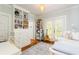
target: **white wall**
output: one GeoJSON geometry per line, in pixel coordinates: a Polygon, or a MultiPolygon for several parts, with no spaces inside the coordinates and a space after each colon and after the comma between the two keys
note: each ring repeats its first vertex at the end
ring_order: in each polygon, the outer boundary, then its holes
{"type": "Polygon", "coordinates": [[[77,6],[73,6],[69,8],[62,9],[49,13],[46,15],[45,15],[44,19],[44,23],[48,21],[52,21],[53,24],[54,17],[57,17],[66,15],[66,19],[67,29],[68,30],[72,31],[72,24],[74,27],[74,31],[79,31],[79,26],[78,28],[79,24],[79,5],[75,5],[77,6]]]}

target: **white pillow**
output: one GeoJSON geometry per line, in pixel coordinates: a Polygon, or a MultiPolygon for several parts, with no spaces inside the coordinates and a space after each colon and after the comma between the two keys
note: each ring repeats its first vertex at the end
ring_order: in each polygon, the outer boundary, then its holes
{"type": "Polygon", "coordinates": [[[63,32],[63,37],[66,39],[71,39],[72,37],[72,33],[70,31],[67,31],[63,32]]]}
{"type": "Polygon", "coordinates": [[[72,35],[72,39],[75,40],[79,40],[79,32],[73,32],[72,35]]]}

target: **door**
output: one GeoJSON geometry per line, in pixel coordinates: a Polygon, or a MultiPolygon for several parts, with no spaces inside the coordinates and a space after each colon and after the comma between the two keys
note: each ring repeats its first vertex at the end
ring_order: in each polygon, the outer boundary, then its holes
{"type": "Polygon", "coordinates": [[[8,14],[2,13],[0,11],[0,41],[4,41],[8,40],[9,34],[9,20],[10,18],[8,14]]]}

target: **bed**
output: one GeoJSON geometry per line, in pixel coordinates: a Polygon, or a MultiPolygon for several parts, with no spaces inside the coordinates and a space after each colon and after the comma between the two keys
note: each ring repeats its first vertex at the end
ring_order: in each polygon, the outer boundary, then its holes
{"type": "Polygon", "coordinates": [[[66,39],[64,38],[61,40],[56,41],[54,45],[53,45],[48,49],[50,50],[52,54],[59,55],[79,55],[79,32],[77,36],[76,33],[71,41],[71,39],[66,39]]]}
{"type": "Polygon", "coordinates": [[[49,48],[52,53],[56,54],[60,54],[63,55],[61,54],[72,55],[78,55],[79,53],[79,42],[78,41],[70,40],[62,40],[64,41],[59,41],[54,44],[54,45],[49,48]]]}
{"type": "Polygon", "coordinates": [[[15,44],[8,42],[10,41],[8,41],[0,43],[0,55],[17,55],[21,54],[21,50],[14,45],[15,44]]]}

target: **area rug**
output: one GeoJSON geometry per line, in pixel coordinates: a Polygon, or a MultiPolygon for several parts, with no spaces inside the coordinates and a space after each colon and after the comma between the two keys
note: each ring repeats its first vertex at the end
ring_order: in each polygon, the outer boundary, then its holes
{"type": "Polygon", "coordinates": [[[49,50],[49,48],[51,45],[52,44],[43,43],[45,42],[41,42],[29,48],[24,51],[23,51],[22,55],[52,55],[49,50]]]}

